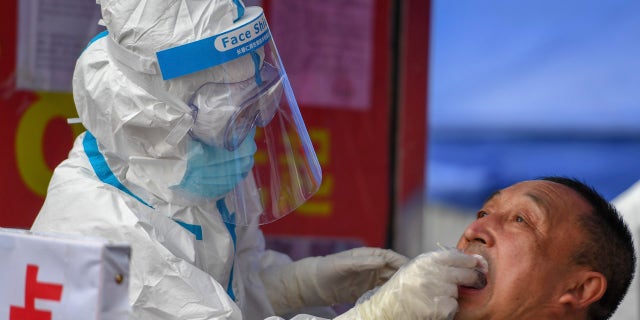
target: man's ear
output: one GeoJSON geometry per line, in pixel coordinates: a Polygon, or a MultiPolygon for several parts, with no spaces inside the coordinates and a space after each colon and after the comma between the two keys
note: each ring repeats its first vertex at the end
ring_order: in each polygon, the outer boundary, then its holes
{"type": "Polygon", "coordinates": [[[605,292],[607,287],[607,281],[603,274],[593,271],[580,271],[573,276],[569,283],[569,286],[559,300],[561,304],[569,306],[575,309],[584,309],[593,303],[601,299],[605,292]]]}

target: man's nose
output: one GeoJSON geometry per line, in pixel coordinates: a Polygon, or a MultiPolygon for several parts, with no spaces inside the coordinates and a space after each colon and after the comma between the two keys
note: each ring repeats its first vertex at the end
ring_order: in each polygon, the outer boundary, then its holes
{"type": "Polygon", "coordinates": [[[493,228],[494,230],[496,221],[495,220],[491,215],[483,217],[477,219],[468,226],[465,230],[463,234],[464,239],[469,243],[480,243],[485,245],[489,247],[494,245],[493,228]]]}

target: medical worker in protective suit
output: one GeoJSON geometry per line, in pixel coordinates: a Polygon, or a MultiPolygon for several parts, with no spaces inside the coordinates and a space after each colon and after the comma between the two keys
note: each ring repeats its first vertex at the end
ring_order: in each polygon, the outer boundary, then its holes
{"type": "MultiPolygon", "coordinates": [[[[402,306],[403,294],[391,293],[405,280],[423,276],[416,266],[386,282],[407,259],[393,251],[374,248],[359,248],[323,257],[312,257],[293,262],[285,255],[265,250],[260,225],[283,217],[307,200],[320,186],[321,171],[261,8],[244,6],[239,0],[198,1],[194,0],[131,1],[98,0],[107,31],[93,39],[78,59],[73,79],[74,100],[86,132],[78,136],[68,158],[55,169],[44,204],[31,230],[81,234],[132,244],[130,289],[131,319],[262,319],[276,315],[292,314],[307,307],[351,303],[367,291],[386,283],[370,300],[380,305],[402,306]]],[[[366,319],[411,319],[398,312],[388,318],[353,311],[342,316],[366,319]]],[[[301,313],[295,319],[313,319],[301,313]]]]}

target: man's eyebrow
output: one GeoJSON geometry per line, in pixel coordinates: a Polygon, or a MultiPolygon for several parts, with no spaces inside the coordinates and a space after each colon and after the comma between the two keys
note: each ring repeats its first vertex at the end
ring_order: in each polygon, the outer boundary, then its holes
{"type": "Polygon", "coordinates": [[[533,200],[536,204],[542,208],[544,213],[547,214],[549,213],[549,207],[547,202],[537,195],[529,192],[530,193],[526,193],[526,197],[527,196],[533,200]]]}
{"type": "Polygon", "coordinates": [[[490,196],[488,196],[484,202],[484,204],[485,204],[495,197],[500,194],[500,190],[496,190],[498,191],[494,191],[490,196]]]}

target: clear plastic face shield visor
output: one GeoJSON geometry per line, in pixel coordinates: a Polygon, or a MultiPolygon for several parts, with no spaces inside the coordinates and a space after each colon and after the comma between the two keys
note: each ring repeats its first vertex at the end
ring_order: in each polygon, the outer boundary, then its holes
{"type": "Polygon", "coordinates": [[[171,79],[216,66],[223,72],[236,72],[233,66],[239,61],[246,61],[254,71],[249,78],[227,83],[205,82],[194,91],[186,102],[191,109],[194,122],[189,134],[191,138],[188,143],[186,172],[180,185],[172,187],[197,200],[224,200],[227,210],[220,210],[224,222],[240,225],[263,224],[274,221],[288,214],[301,205],[317,191],[321,182],[321,170],[291,87],[272,38],[262,9],[258,7],[246,7],[244,16],[230,28],[212,37],[161,51],[157,53],[158,61],[164,80],[171,79]]]}

